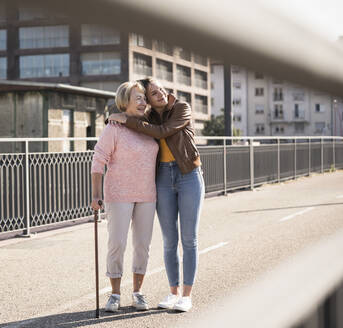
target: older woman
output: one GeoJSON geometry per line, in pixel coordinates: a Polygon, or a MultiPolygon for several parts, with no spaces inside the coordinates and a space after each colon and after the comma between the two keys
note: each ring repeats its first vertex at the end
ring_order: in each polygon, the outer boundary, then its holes
{"type": "Polygon", "coordinates": [[[189,104],[178,100],[172,95],[167,95],[166,91],[158,81],[151,78],[138,81],[144,86],[151,109],[146,115],[148,122],[139,118],[121,114],[112,114],[109,120],[124,123],[128,128],[159,140],[160,147],[156,182],[157,192],[157,212],[163,236],[164,246],[164,259],[170,287],[170,294],[158,304],[160,308],[171,308],[181,311],[187,311],[192,308],[191,292],[195,279],[198,261],[197,238],[198,226],[204,194],[204,183],[202,175],[200,157],[194,139],[194,131],[191,118],[191,109],[189,104]],[[180,221],[181,238],[183,249],[183,284],[182,297],[179,293],[180,281],[178,246],[179,237],[178,224],[178,216],[180,221]]]}
{"type": "MultiPolygon", "coordinates": [[[[140,292],[147,266],[151,241],[156,200],[155,173],[155,167],[158,145],[153,138],[139,133],[118,124],[116,125],[107,125],[101,135],[94,149],[95,151],[92,164],[92,207],[95,211],[99,209],[98,201],[102,199],[102,178],[105,164],[108,167],[104,180],[104,201],[108,224],[108,239],[107,272],[112,288],[112,292],[105,307],[106,311],[117,311],[120,306],[120,285],[123,272],[123,259],[130,222],[132,222],[133,244],[133,291],[132,298],[134,307],[139,310],[148,310],[147,298],[140,292]]],[[[129,117],[142,118],[146,107],[146,100],[143,87],[138,82],[125,82],[117,89],[116,106],[129,117]]]]}

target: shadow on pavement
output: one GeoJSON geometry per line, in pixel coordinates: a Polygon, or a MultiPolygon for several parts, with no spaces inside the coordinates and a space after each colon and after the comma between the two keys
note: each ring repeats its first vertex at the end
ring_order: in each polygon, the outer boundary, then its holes
{"type": "Polygon", "coordinates": [[[40,327],[49,328],[63,328],[80,327],[99,324],[109,322],[114,322],[120,320],[130,319],[164,313],[179,314],[179,312],[172,310],[153,308],[147,311],[138,311],[129,305],[125,307],[121,307],[117,313],[105,312],[102,308],[100,311],[100,318],[95,318],[95,310],[89,311],[69,313],[65,313],[36,318],[13,322],[9,322],[4,324],[0,324],[0,328],[17,328],[15,327],[34,328],[40,327]]]}

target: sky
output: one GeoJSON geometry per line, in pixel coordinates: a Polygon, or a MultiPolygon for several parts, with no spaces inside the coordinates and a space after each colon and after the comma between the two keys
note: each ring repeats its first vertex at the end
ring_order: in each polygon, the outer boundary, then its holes
{"type": "Polygon", "coordinates": [[[279,11],[285,16],[297,21],[309,29],[327,39],[334,42],[341,36],[343,36],[343,0],[255,0],[262,4],[279,11]]]}

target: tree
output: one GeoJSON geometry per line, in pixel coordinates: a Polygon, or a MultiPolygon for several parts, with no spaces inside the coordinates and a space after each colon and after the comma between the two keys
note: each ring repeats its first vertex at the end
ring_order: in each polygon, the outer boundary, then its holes
{"type": "MultiPolygon", "coordinates": [[[[217,116],[216,116],[212,114],[211,116],[211,120],[206,122],[205,121],[204,127],[201,133],[205,136],[225,136],[225,125],[224,108],[221,109],[221,114],[217,116]]],[[[241,131],[239,129],[233,128],[233,136],[239,136],[241,135],[241,131]]],[[[210,142],[209,143],[209,144],[220,145],[224,143],[220,140],[214,140],[210,142]]]]}

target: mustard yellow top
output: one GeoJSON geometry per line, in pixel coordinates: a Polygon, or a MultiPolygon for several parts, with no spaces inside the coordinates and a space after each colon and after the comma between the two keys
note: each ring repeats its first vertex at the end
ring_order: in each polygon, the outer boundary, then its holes
{"type": "Polygon", "coordinates": [[[175,159],[168,146],[164,138],[159,140],[161,154],[160,161],[163,162],[170,162],[175,161],[175,159]]]}

